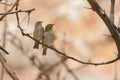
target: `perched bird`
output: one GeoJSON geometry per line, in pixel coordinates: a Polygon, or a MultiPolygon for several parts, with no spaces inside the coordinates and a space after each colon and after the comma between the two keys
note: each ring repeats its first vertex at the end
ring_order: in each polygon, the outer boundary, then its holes
{"type": "MultiPolygon", "coordinates": [[[[54,24],[49,24],[47,25],[46,25],[44,34],[43,39],[43,43],[49,46],[53,45],[53,44],[55,37],[53,30],[54,29],[52,29],[54,24]]],[[[46,55],[47,47],[43,45],[43,55],[46,55]]]]}
{"type": "Polygon", "coordinates": [[[42,26],[42,21],[38,21],[35,23],[34,34],[34,39],[38,40],[36,41],[33,47],[35,50],[35,48],[38,49],[39,47],[39,43],[37,41],[40,41],[42,38],[44,34],[44,28],[42,26]]]}

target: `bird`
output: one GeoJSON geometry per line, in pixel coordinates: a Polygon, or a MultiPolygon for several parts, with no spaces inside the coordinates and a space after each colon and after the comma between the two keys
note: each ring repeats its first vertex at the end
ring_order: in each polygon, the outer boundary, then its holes
{"type": "Polygon", "coordinates": [[[35,40],[37,40],[37,41],[35,41],[33,48],[36,49],[40,48],[39,47],[39,42],[36,42],[39,41],[42,39],[42,38],[44,34],[44,28],[42,26],[42,21],[37,21],[35,24],[34,32],[33,35],[35,40]]]}
{"type": "MultiPolygon", "coordinates": [[[[43,43],[49,46],[52,46],[54,41],[55,37],[53,29],[54,24],[48,24],[45,26],[45,30],[43,38],[43,43]]],[[[43,45],[43,55],[46,55],[47,47],[43,45]]]]}

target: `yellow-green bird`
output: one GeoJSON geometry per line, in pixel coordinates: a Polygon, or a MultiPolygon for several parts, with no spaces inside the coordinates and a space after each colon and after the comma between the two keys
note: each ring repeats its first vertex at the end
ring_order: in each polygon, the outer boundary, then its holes
{"type": "MultiPolygon", "coordinates": [[[[53,30],[54,29],[52,29],[54,24],[49,24],[47,25],[46,25],[44,34],[43,39],[43,43],[49,46],[53,45],[53,44],[55,37],[53,30]]],[[[47,47],[43,45],[43,55],[46,55],[47,47]]]]}
{"type": "Polygon", "coordinates": [[[35,48],[38,49],[39,47],[39,43],[37,41],[40,41],[42,38],[44,34],[44,28],[42,26],[42,21],[38,21],[35,23],[34,34],[34,39],[38,40],[36,41],[33,47],[35,50],[35,48]]]}

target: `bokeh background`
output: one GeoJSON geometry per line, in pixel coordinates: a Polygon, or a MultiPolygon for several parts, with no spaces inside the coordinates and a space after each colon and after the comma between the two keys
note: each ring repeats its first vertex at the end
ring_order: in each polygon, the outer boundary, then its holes
{"type": "MultiPolygon", "coordinates": [[[[90,9],[90,6],[87,0],[20,0],[19,9],[24,10],[35,8],[35,12],[34,10],[30,15],[30,20],[28,25],[28,14],[24,13],[19,14],[20,18],[21,26],[24,30],[25,33],[29,33],[32,37],[33,35],[34,25],[36,21],[43,21],[43,26],[44,26],[49,23],[51,23],[55,24],[54,28],[55,36],[56,34],[56,39],[54,42],[54,46],[59,50],[66,53],[66,55],[72,56],[73,57],[79,60],[87,62],[89,61],[94,62],[103,62],[114,59],[116,56],[117,50],[113,40],[109,35],[110,35],[109,31],[104,23],[97,14],[90,9]]],[[[50,66],[53,65],[61,60],[61,58],[57,53],[52,50],[49,49],[46,56],[42,56],[42,49],[40,44],[40,49],[37,50],[33,49],[33,47],[34,41],[27,37],[23,36],[22,35],[20,31],[17,27],[16,18],[15,14],[12,14],[7,16],[6,21],[7,19],[7,29],[6,40],[5,49],[10,52],[10,55],[5,55],[6,59],[7,59],[7,63],[9,66],[16,74],[20,80],[36,80],[36,77],[37,79],[39,73],[42,72],[42,68],[40,71],[30,60],[30,56],[36,55],[37,61],[35,61],[38,66],[43,66],[45,69],[50,66]]],[[[47,74],[50,78],[50,80],[78,80],[73,77],[73,76],[65,67],[65,65],[71,70],[78,79],[79,80],[114,80],[115,76],[117,75],[118,80],[120,79],[120,74],[116,74],[120,72],[119,62],[116,62],[111,64],[99,66],[87,65],[76,62],[68,59],[64,62],[65,64],[63,66],[62,62],[53,68],[45,72],[47,73],[47,74]]],[[[110,14],[110,0],[96,0],[109,16],[110,14]]],[[[120,1],[116,0],[115,13],[115,23],[118,27],[119,25],[120,9],[120,1]]],[[[0,22],[0,44],[4,43],[3,42],[4,25],[5,21],[1,21],[3,22],[0,22]]],[[[4,80],[12,80],[9,75],[5,72],[4,76],[4,80]]],[[[4,5],[0,3],[0,9],[1,13],[4,12],[4,5]]],[[[46,80],[44,75],[40,80],[46,80]]],[[[8,4],[12,2],[12,0],[8,0],[8,4]]],[[[3,68],[0,68],[0,73],[2,69],[3,68]]]]}

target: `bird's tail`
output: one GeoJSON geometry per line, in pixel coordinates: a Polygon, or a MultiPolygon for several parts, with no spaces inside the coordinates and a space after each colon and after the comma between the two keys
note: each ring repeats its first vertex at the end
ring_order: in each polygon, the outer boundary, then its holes
{"type": "Polygon", "coordinates": [[[42,38],[42,48],[44,48],[44,35],[42,38]]]}
{"type": "Polygon", "coordinates": [[[47,47],[45,45],[43,48],[43,54],[41,55],[46,55],[47,49],[47,47]]]}
{"type": "Polygon", "coordinates": [[[39,43],[37,42],[36,41],[33,47],[34,49],[38,49],[39,47],[39,43]]]}

